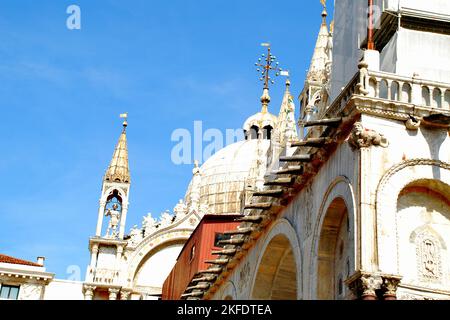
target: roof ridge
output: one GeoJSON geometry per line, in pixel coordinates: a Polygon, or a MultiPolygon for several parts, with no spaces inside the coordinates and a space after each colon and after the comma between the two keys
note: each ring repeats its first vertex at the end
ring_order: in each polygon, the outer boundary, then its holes
{"type": "Polygon", "coordinates": [[[37,263],[22,259],[7,255],[3,254],[0,254],[0,263],[5,263],[16,264],[34,266],[41,267],[43,266],[37,263]]]}

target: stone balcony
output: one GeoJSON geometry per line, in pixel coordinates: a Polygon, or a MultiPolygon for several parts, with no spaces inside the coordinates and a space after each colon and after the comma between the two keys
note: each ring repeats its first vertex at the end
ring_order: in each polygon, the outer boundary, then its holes
{"type": "MultiPolygon", "coordinates": [[[[422,119],[431,115],[442,114],[447,117],[450,117],[450,83],[438,82],[421,78],[417,75],[410,77],[400,76],[396,74],[378,71],[367,70],[367,66],[363,61],[360,65],[360,69],[348,83],[335,100],[326,109],[319,109],[317,113],[313,114],[309,120],[313,120],[345,116],[349,115],[356,108],[361,112],[377,116],[385,117],[396,120],[402,121],[406,121],[412,117],[418,119],[422,119]]],[[[306,128],[305,137],[311,138],[319,136],[323,133],[323,128],[306,128]]],[[[302,130],[302,124],[305,120],[299,122],[300,130],[302,130]]]]}
{"type": "Polygon", "coordinates": [[[421,79],[418,77],[405,77],[390,73],[382,72],[367,71],[368,82],[364,83],[364,87],[361,93],[366,96],[399,102],[407,103],[411,103],[421,107],[436,108],[446,110],[450,110],[450,84],[421,79]]]}

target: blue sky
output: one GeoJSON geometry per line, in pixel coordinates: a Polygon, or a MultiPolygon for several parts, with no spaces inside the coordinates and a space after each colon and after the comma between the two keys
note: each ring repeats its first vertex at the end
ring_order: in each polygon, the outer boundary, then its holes
{"type": "MultiPolygon", "coordinates": [[[[95,231],[102,176],[109,162],[121,130],[120,113],[129,112],[128,143],[132,180],[127,229],[141,222],[142,216],[151,211],[155,217],[167,209],[172,210],[178,199],[183,198],[192,173],[192,165],[175,165],[171,160],[171,150],[176,143],[171,141],[171,133],[178,128],[193,130],[194,121],[203,120],[203,128],[236,129],[241,127],[246,118],[260,109],[259,99],[262,88],[253,64],[264,50],[259,43],[269,41],[283,68],[290,69],[293,95],[299,96],[321,21],[321,5],[319,1],[287,1],[277,2],[246,0],[178,0],[166,1],[132,0],[1,0],[0,5],[0,103],[2,130],[0,165],[2,204],[0,208],[0,252],[34,261],[38,255],[46,256],[46,268],[60,278],[68,278],[67,269],[71,264],[81,266],[82,279],[89,259],[88,239],[95,231]],[[81,30],[66,29],[67,7],[76,3],[81,9],[81,30]]],[[[278,113],[284,86],[280,78],[271,91],[271,112],[278,113]]]]}

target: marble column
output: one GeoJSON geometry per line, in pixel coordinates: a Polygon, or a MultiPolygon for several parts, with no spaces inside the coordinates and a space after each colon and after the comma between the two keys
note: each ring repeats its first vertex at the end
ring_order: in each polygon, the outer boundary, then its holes
{"type": "Polygon", "coordinates": [[[98,251],[98,244],[96,243],[92,245],[91,254],[91,260],[90,265],[93,269],[94,268],[96,267],[98,251]]]}

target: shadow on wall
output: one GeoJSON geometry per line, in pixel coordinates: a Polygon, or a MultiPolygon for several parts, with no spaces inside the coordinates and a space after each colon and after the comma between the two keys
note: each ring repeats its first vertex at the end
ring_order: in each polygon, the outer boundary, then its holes
{"type": "MultiPolygon", "coordinates": [[[[447,136],[447,129],[439,130],[429,130],[420,128],[421,132],[427,142],[430,151],[431,159],[439,160],[439,155],[441,147],[447,136]]],[[[433,169],[433,178],[440,181],[441,177],[440,168],[437,166],[433,166],[432,171],[433,169]]]]}

